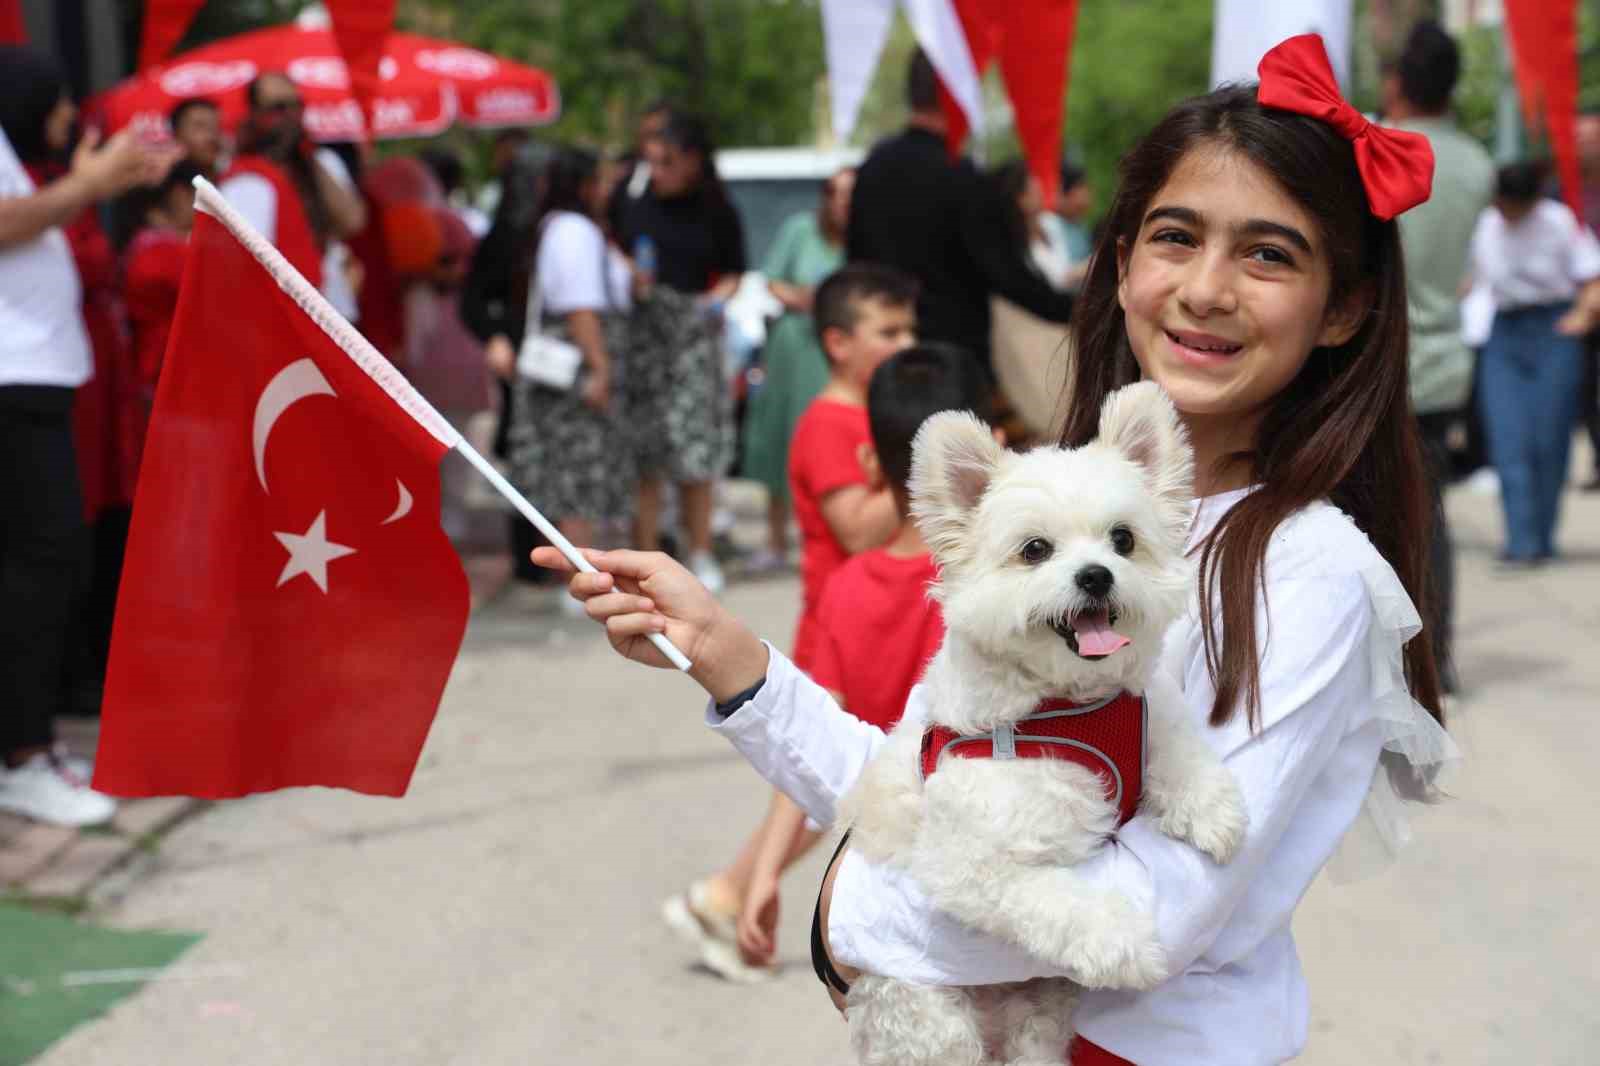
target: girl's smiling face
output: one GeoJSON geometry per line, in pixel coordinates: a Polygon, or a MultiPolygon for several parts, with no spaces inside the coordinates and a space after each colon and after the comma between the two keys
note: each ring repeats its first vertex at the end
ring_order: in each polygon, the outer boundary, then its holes
{"type": "Polygon", "coordinates": [[[1249,448],[1254,429],[1275,396],[1295,378],[1316,347],[1342,344],[1353,336],[1364,317],[1365,299],[1348,299],[1346,308],[1330,308],[1331,266],[1318,224],[1262,168],[1238,154],[1218,147],[1202,147],[1186,154],[1147,206],[1136,237],[1120,244],[1118,299],[1125,316],[1128,340],[1144,377],[1162,384],[1197,438],[1208,423],[1221,430],[1233,447],[1249,448]]]}

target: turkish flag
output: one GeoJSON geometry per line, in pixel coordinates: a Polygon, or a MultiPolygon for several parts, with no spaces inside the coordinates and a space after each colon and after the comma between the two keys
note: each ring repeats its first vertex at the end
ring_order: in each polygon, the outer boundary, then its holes
{"type": "Polygon", "coordinates": [[[206,185],[202,186],[179,299],[148,432],[115,622],[93,786],[110,794],[227,797],[291,786],[328,785],[388,796],[405,792],[465,630],[469,585],[440,523],[439,460],[460,438],[350,326],[206,185]]]}

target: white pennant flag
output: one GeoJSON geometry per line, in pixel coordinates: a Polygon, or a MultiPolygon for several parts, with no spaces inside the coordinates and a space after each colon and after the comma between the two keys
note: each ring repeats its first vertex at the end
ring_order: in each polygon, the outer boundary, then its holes
{"type": "Polygon", "coordinates": [[[1232,82],[1252,82],[1257,80],[1257,66],[1267,51],[1287,38],[1308,32],[1321,35],[1340,85],[1348,90],[1350,79],[1353,0],[1215,0],[1211,83],[1213,87],[1232,82]]]}
{"type": "Polygon", "coordinates": [[[897,7],[903,5],[915,37],[953,97],[962,108],[975,135],[983,129],[981,82],[952,0],[822,0],[826,62],[828,67],[832,125],[835,138],[842,143],[848,140],[889,33],[897,7]]]}
{"type": "Polygon", "coordinates": [[[951,0],[902,0],[915,37],[949,91],[965,113],[974,140],[979,142],[984,128],[981,83],[965,34],[951,0]]]}
{"type": "Polygon", "coordinates": [[[823,0],[822,8],[825,54],[828,72],[833,135],[840,144],[846,143],[853,129],[892,24],[897,0],[823,0]]]}

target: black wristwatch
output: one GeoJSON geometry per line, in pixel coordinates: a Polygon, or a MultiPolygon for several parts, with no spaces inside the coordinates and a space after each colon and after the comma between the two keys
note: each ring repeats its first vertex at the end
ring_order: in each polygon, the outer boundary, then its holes
{"type": "Polygon", "coordinates": [[[738,693],[726,701],[717,702],[714,707],[714,712],[717,717],[724,720],[755,697],[765,684],[765,676],[746,689],[738,693]]]}

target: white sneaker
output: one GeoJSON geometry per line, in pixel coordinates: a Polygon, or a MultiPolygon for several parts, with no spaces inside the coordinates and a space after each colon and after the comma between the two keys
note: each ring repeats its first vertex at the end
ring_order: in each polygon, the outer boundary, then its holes
{"type": "Polygon", "coordinates": [[[1482,496],[1498,496],[1500,489],[1500,483],[1498,473],[1493,467],[1486,466],[1479,469],[1465,479],[1463,483],[1466,489],[1475,495],[1482,496]]]}
{"type": "Polygon", "coordinates": [[[773,975],[771,968],[748,965],[738,952],[735,920],[714,910],[707,901],[704,881],[691,884],[686,892],[668,898],[661,906],[662,916],[670,928],[698,951],[701,963],[712,972],[725,979],[736,983],[753,984],[770,979],[773,975]]]}
{"type": "Polygon", "coordinates": [[[689,559],[689,568],[697,579],[714,595],[719,595],[724,591],[726,583],[723,571],[713,555],[708,552],[693,553],[689,559]]]}
{"type": "Polygon", "coordinates": [[[92,781],[94,766],[92,759],[70,753],[65,744],[58,742],[52,748],[52,755],[57,765],[71,783],[88,787],[92,781]]]}
{"type": "Polygon", "coordinates": [[[66,770],[49,754],[37,754],[17,768],[0,770],[0,809],[43,822],[70,827],[94,825],[108,821],[116,812],[117,804],[113,798],[94,791],[85,783],[79,783],[77,776],[66,770]]]}
{"type": "Polygon", "coordinates": [[[744,559],[743,572],[748,575],[768,575],[782,572],[788,569],[787,555],[776,552],[769,548],[762,548],[753,552],[744,559]]]}

